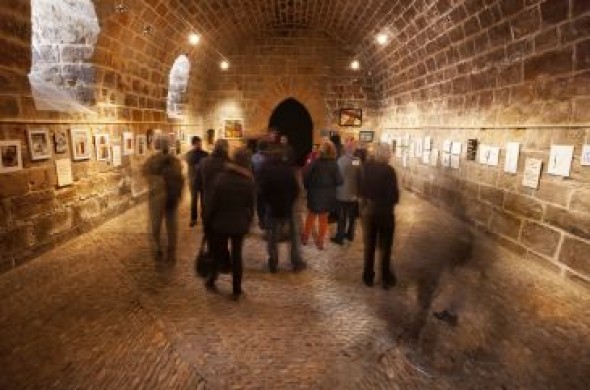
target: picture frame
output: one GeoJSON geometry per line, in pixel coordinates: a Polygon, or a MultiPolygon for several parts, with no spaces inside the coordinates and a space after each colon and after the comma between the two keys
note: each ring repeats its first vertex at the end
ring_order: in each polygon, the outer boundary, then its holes
{"type": "Polygon", "coordinates": [[[65,154],[67,151],[68,144],[67,139],[67,132],[64,130],[56,130],[53,137],[54,139],[54,150],[55,154],[65,154]]]}
{"type": "Polygon", "coordinates": [[[0,143],[0,173],[6,173],[18,171],[23,169],[22,155],[21,142],[20,140],[2,140],[0,143]]]}
{"type": "Polygon", "coordinates": [[[49,130],[45,129],[31,129],[27,131],[29,148],[31,161],[45,160],[51,158],[52,155],[51,150],[49,130]]]}
{"type": "Polygon", "coordinates": [[[374,138],[374,131],[360,131],[359,134],[359,142],[365,143],[369,143],[373,142],[374,138]]]}
{"type": "Polygon", "coordinates": [[[136,145],[136,155],[141,156],[147,155],[146,154],[148,148],[147,137],[146,135],[138,135],[136,138],[135,147],[136,145]]]}
{"type": "Polygon", "coordinates": [[[91,157],[91,141],[90,130],[86,129],[71,129],[70,131],[72,154],[72,160],[75,161],[89,160],[91,157]]]}
{"type": "Polygon", "coordinates": [[[223,121],[223,138],[228,139],[242,139],[244,135],[244,120],[241,118],[224,118],[223,121]]]}
{"type": "Polygon", "coordinates": [[[110,161],[111,157],[110,138],[109,134],[105,133],[95,134],[94,136],[96,152],[96,161],[110,161]]]}
{"type": "Polygon", "coordinates": [[[339,115],[339,126],[347,126],[358,127],[362,126],[363,120],[362,109],[352,108],[341,108],[339,115]]]}
{"type": "Polygon", "coordinates": [[[135,140],[133,132],[123,132],[123,156],[129,156],[134,154],[135,152],[135,140]]]}

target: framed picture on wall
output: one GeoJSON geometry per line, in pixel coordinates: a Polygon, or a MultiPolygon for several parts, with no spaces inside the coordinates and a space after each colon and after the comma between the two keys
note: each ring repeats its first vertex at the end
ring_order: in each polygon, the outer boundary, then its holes
{"type": "Polygon", "coordinates": [[[136,154],[139,156],[144,156],[146,153],[148,147],[147,144],[147,136],[145,135],[138,135],[136,138],[136,154]]]}
{"type": "Polygon", "coordinates": [[[369,143],[373,142],[374,138],[374,131],[360,131],[359,134],[359,141],[365,143],[369,143]]]}
{"type": "Polygon", "coordinates": [[[243,119],[239,118],[227,118],[223,120],[223,138],[230,139],[239,139],[243,138],[244,134],[244,123],[243,119]]]}
{"type": "Polygon", "coordinates": [[[64,130],[56,130],[54,134],[54,145],[55,153],[58,154],[63,154],[67,152],[67,132],[64,130]]]}
{"type": "Polygon", "coordinates": [[[71,137],[72,157],[74,161],[86,160],[90,159],[91,153],[91,142],[90,131],[87,129],[71,129],[70,133],[71,137]]]}
{"type": "Polygon", "coordinates": [[[133,155],[135,151],[134,138],[134,134],[131,132],[124,132],[123,135],[123,154],[124,156],[128,156],[133,155]]]}
{"type": "Polygon", "coordinates": [[[28,139],[30,155],[31,160],[35,161],[40,160],[50,159],[52,154],[51,151],[49,131],[45,129],[32,129],[28,131],[28,139]]]}
{"type": "Polygon", "coordinates": [[[18,171],[22,169],[22,159],[21,142],[18,140],[7,140],[3,141],[0,141],[0,173],[6,173],[11,172],[18,171]]]}
{"type": "Polygon", "coordinates": [[[110,147],[110,143],[109,134],[97,134],[95,136],[96,155],[96,159],[99,161],[109,161],[111,156],[110,147]]]}
{"type": "Polygon", "coordinates": [[[344,108],[340,110],[339,119],[339,126],[362,126],[362,109],[350,108],[344,108]]]}

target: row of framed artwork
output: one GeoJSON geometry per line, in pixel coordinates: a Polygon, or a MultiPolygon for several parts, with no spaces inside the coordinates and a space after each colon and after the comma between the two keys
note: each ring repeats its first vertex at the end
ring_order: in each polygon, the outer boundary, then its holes
{"type": "MultiPolygon", "coordinates": [[[[169,137],[174,136],[174,146],[177,134],[173,133],[165,135],[158,129],[150,130],[145,134],[136,135],[130,131],[123,132],[121,139],[115,141],[111,146],[111,138],[109,133],[103,132],[92,135],[90,129],[70,129],[69,134],[71,149],[71,160],[76,161],[90,160],[92,156],[92,142],[94,138],[94,149],[96,161],[111,161],[113,155],[119,153],[125,156],[137,155],[141,156],[145,155],[150,147],[159,151],[162,137],[169,137]]],[[[27,137],[31,161],[46,160],[52,158],[54,153],[59,156],[68,152],[68,130],[55,130],[53,138],[53,148],[49,130],[45,129],[29,129],[27,133],[27,137]]],[[[21,140],[1,140],[0,145],[0,173],[14,172],[23,169],[21,144],[21,140]]]]}

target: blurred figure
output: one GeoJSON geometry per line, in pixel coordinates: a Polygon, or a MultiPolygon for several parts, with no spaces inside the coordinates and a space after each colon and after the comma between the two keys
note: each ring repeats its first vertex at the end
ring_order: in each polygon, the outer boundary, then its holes
{"type": "Polygon", "coordinates": [[[364,264],[363,281],[368,286],[373,286],[375,273],[374,268],[376,245],[380,244],[382,283],[385,289],[395,285],[396,279],[394,272],[390,269],[391,252],[395,227],[394,212],[394,207],[399,201],[399,192],[395,170],[389,164],[391,153],[389,145],[382,144],[377,146],[373,157],[368,159],[361,169],[359,179],[359,195],[361,199],[361,213],[363,226],[364,244],[364,264]]]}
{"type": "Polygon", "coordinates": [[[250,167],[251,159],[251,152],[245,148],[237,149],[233,157],[233,161],[226,163],[224,170],[220,173],[210,189],[206,194],[205,222],[209,233],[209,240],[215,261],[211,273],[206,282],[206,287],[210,290],[215,290],[215,283],[219,273],[218,267],[219,261],[228,250],[228,244],[231,244],[231,254],[233,289],[233,298],[238,300],[242,293],[241,283],[242,277],[242,250],[244,237],[248,232],[253,217],[255,198],[255,188],[250,167]]]}
{"type": "Polygon", "coordinates": [[[262,138],[257,141],[257,152],[252,157],[252,168],[257,189],[257,197],[256,202],[258,222],[260,229],[264,230],[266,229],[265,222],[266,214],[265,207],[265,203],[261,189],[260,180],[260,176],[263,166],[268,158],[269,152],[269,143],[267,139],[262,138]]]}
{"type": "Polygon", "coordinates": [[[305,269],[305,264],[301,258],[297,224],[295,220],[294,206],[299,194],[299,185],[294,170],[290,164],[289,158],[277,150],[270,155],[261,172],[260,189],[267,205],[266,212],[266,222],[268,229],[268,238],[267,242],[269,258],[268,262],[270,272],[274,273],[278,272],[278,243],[281,233],[288,224],[289,229],[290,253],[290,260],[294,271],[305,269]]]}
{"type": "Polygon", "coordinates": [[[308,166],[319,157],[319,146],[318,144],[314,144],[311,151],[306,158],[306,159],[304,167],[306,167],[308,166]]]}
{"type": "Polygon", "coordinates": [[[352,242],[354,239],[356,218],[358,217],[358,175],[360,167],[360,159],[354,157],[355,147],[354,141],[348,141],[344,147],[344,153],[338,160],[338,164],[343,180],[343,184],[337,188],[336,196],[338,204],[338,214],[337,233],[331,240],[338,245],[343,245],[344,238],[352,242]]]}
{"type": "Polygon", "coordinates": [[[149,207],[152,236],[155,248],[156,258],[160,260],[163,254],[160,239],[162,220],[165,220],[168,239],[167,257],[169,261],[175,261],[177,240],[177,213],[179,202],[181,198],[183,186],[183,180],[181,164],[179,159],[169,153],[170,149],[167,137],[161,137],[160,142],[161,148],[161,152],[154,155],[147,160],[143,167],[143,173],[149,181],[149,207]]]}
{"type": "Polygon", "coordinates": [[[203,159],[209,155],[206,151],[202,150],[201,138],[197,136],[193,136],[191,141],[193,149],[186,154],[186,160],[188,167],[188,174],[189,186],[191,193],[191,214],[190,227],[194,227],[196,225],[198,217],[198,207],[199,199],[200,197],[201,209],[201,215],[203,214],[202,201],[202,188],[198,188],[196,180],[199,164],[203,159]]]}
{"type": "MultiPolygon", "coordinates": [[[[212,190],[213,184],[216,178],[223,170],[229,159],[228,155],[229,151],[229,144],[227,140],[223,139],[220,139],[215,142],[214,148],[210,156],[208,156],[199,162],[199,168],[196,173],[195,183],[196,187],[202,192],[202,196],[201,200],[202,204],[203,216],[207,214],[206,210],[207,204],[207,199],[209,199],[208,193],[212,190]]],[[[203,221],[206,227],[206,221],[203,221]]]]}
{"type": "Polygon", "coordinates": [[[283,154],[283,156],[287,158],[287,163],[292,166],[296,165],[295,164],[295,153],[293,148],[289,143],[289,141],[287,135],[281,135],[279,139],[279,146],[283,154]]]}
{"type": "Polygon", "coordinates": [[[322,250],[324,240],[328,227],[328,213],[336,209],[336,187],[342,185],[343,180],[336,162],[336,149],[332,142],[328,141],[324,141],[321,145],[319,151],[319,157],[307,167],[303,175],[304,186],[307,191],[307,204],[308,212],[305,223],[304,231],[301,238],[303,245],[306,245],[316,219],[319,221],[318,234],[315,241],[317,248],[322,250]]]}

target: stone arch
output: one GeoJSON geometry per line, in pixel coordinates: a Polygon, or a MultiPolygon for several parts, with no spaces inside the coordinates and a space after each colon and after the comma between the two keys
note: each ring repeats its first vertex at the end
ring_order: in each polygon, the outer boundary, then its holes
{"type": "Polygon", "coordinates": [[[31,46],[32,50],[31,70],[28,76],[36,108],[40,110],[50,110],[66,112],[92,112],[88,107],[95,103],[94,89],[95,79],[95,71],[92,59],[100,31],[97,14],[92,0],[67,1],[59,0],[31,0],[32,38],[31,46]]]}
{"type": "Polygon", "coordinates": [[[273,111],[269,121],[269,126],[275,129],[282,135],[286,135],[289,140],[289,144],[292,146],[296,163],[301,166],[303,165],[307,156],[311,152],[313,141],[313,122],[310,114],[306,107],[294,98],[289,97],[281,102],[273,111]]]}
{"type": "Polygon", "coordinates": [[[188,84],[191,64],[187,56],[183,54],[176,58],[169,75],[169,84],[167,100],[167,113],[169,118],[180,119],[186,115],[186,92],[188,84]]]}

